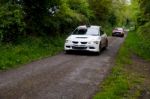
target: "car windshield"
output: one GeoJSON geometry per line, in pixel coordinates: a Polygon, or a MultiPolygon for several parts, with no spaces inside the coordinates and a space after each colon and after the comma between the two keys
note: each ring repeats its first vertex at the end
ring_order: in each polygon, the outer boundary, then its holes
{"type": "Polygon", "coordinates": [[[77,29],[71,34],[76,35],[90,35],[95,36],[99,35],[98,29],[92,28],[83,28],[81,29],[77,29]]]}
{"type": "Polygon", "coordinates": [[[115,30],[123,31],[123,28],[115,28],[115,30]]]}

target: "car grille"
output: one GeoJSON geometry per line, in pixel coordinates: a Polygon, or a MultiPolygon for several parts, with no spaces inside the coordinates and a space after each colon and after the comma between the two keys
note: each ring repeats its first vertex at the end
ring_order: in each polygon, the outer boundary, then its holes
{"type": "Polygon", "coordinates": [[[72,41],[72,43],[77,44],[79,43],[76,41],[72,41]]]}
{"type": "MultiPolygon", "coordinates": [[[[72,41],[73,44],[78,44],[79,42],[75,41],[72,41]]],[[[87,42],[80,42],[81,44],[87,44],[87,42]]]]}
{"type": "Polygon", "coordinates": [[[87,42],[81,42],[81,44],[87,44],[87,42]]]}
{"type": "Polygon", "coordinates": [[[71,47],[74,49],[80,50],[84,50],[88,48],[86,47],[71,47]]]}

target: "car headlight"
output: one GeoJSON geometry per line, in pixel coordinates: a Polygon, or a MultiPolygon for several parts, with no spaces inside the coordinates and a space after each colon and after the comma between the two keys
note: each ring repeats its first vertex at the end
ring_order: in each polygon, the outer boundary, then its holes
{"type": "Polygon", "coordinates": [[[66,40],[65,44],[66,43],[71,43],[71,40],[66,40]]]}
{"type": "Polygon", "coordinates": [[[98,44],[99,44],[99,41],[93,41],[93,43],[98,44]]]}
{"type": "Polygon", "coordinates": [[[89,41],[88,44],[99,44],[99,41],[89,41]]]}

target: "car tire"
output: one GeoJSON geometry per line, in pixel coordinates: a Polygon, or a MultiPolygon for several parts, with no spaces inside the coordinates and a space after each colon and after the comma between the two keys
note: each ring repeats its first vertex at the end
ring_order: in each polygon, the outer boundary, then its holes
{"type": "Polygon", "coordinates": [[[108,39],[106,39],[106,44],[104,48],[105,49],[107,49],[108,45],[108,39]]]}
{"type": "Polygon", "coordinates": [[[101,46],[101,42],[99,46],[99,51],[97,53],[99,56],[101,54],[101,50],[102,50],[101,46]]]}
{"type": "Polygon", "coordinates": [[[124,37],[124,35],[119,36],[122,37],[124,37]]]}
{"type": "Polygon", "coordinates": [[[65,54],[70,54],[70,51],[66,50],[65,49],[65,54]]]}

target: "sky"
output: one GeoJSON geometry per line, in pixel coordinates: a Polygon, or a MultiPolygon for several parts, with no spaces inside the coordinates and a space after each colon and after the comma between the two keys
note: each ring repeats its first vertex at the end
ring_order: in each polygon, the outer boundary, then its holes
{"type": "Polygon", "coordinates": [[[131,4],[131,0],[127,0],[128,3],[131,4]]]}

